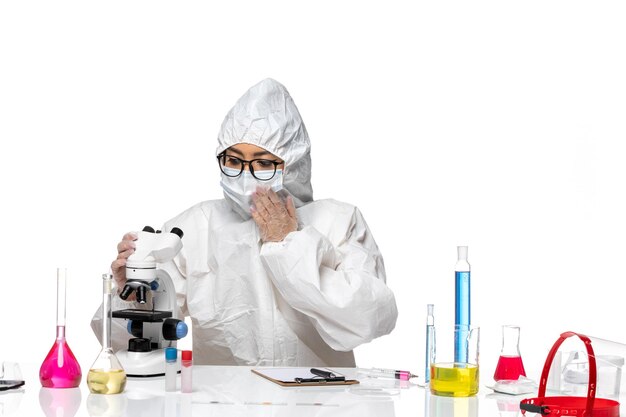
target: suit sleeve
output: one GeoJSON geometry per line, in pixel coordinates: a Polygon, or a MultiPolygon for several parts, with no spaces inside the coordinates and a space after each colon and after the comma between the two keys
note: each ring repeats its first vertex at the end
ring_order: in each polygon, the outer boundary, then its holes
{"type": "Polygon", "coordinates": [[[295,309],[308,316],[320,335],[329,346],[338,351],[348,351],[377,337],[390,333],[396,325],[397,309],[393,293],[386,285],[384,267],[381,254],[360,212],[355,207],[344,237],[336,246],[313,226],[305,226],[301,230],[291,233],[281,242],[264,242],[261,252],[262,261],[275,286],[285,300],[295,309]]]}

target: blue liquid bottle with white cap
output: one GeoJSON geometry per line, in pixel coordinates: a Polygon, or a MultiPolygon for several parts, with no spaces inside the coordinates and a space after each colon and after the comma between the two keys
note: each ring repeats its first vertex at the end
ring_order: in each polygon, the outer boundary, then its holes
{"type": "Polygon", "coordinates": [[[467,260],[468,246],[457,246],[457,250],[458,258],[455,269],[455,328],[459,330],[455,335],[454,356],[455,362],[467,362],[468,353],[466,340],[469,333],[469,329],[471,321],[470,314],[470,265],[467,260]]]}
{"type": "Polygon", "coordinates": [[[165,391],[171,392],[176,391],[177,387],[177,374],[178,350],[173,347],[166,347],[165,350],[165,358],[166,362],[165,367],[165,391]]]}

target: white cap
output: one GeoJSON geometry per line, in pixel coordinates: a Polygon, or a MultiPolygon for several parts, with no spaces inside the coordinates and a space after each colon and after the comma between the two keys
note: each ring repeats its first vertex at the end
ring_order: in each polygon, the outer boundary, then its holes
{"type": "Polygon", "coordinates": [[[468,246],[457,246],[458,259],[459,261],[464,260],[466,261],[467,260],[468,250],[468,246]]]}
{"type": "Polygon", "coordinates": [[[434,304],[427,304],[427,315],[432,316],[434,313],[434,304]]]}

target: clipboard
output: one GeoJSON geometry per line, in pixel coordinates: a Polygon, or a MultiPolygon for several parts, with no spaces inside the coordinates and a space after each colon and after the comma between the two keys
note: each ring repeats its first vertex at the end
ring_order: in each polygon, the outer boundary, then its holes
{"type": "MultiPolygon", "coordinates": [[[[338,378],[322,378],[310,372],[312,367],[288,367],[284,368],[271,368],[251,369],[252,372],[264,378],[281,386],[286,387],[318,386],[327,386],[348,385],[359,384],[358,380],[351,379],[335,380],[338,378]],[[296,381],[301,379],[301,382],[296,381]]],[[[327,368],[318,368],[333,374],[337,377],[345,377],[344,375],[327,368]]]]}

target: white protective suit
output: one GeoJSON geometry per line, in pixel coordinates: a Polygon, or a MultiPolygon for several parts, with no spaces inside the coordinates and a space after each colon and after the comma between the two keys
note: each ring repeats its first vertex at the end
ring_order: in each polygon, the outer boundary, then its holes
{"type": "MultiPolygon", "coordinates": [[[[282,366],[355,366],[353,348],[392,331],[398,316],[394,296],[386,285],[383,259],[363,217],[355,206],[333,200],[312,201],[311,170],[309,138],[296,106],[284,86],[271,79],[265,79],[244,94],[225,118],[218,139],[217,154],[236,143],[249,143],[262,147],[285,161],[283,188],[293,197],[297,210],[298,230],[289,234],[282,242],[262,243],[255,221],[229,198],[199,203],[166,223],[163,230],[179,227],[184,231],[183,248],[175,260],[158,266],[167,271],[175,283],[181,313],[192,319],[194,360],[196,364],[282,366]]],[[[125,348],[129,335],[119,322],[113,329],[114,349],[125,348]]],[[[131,305],[115,297],[114,309],[127,308],[131,305]]]]}

